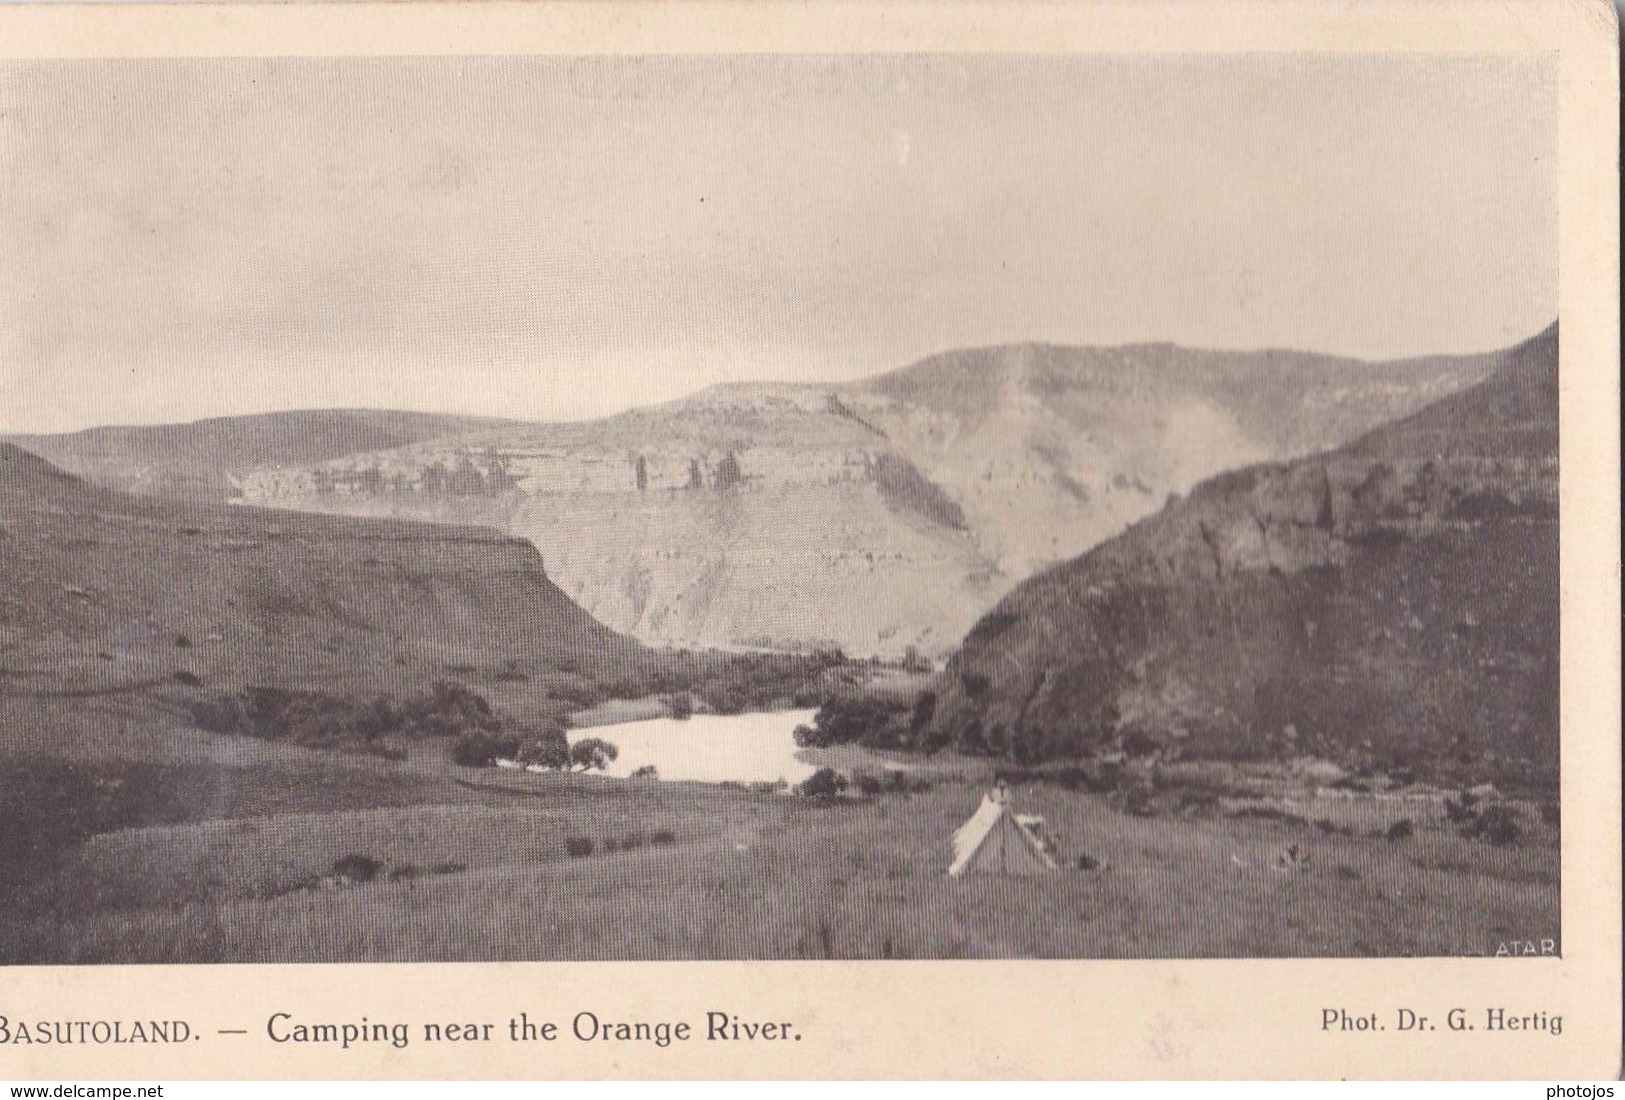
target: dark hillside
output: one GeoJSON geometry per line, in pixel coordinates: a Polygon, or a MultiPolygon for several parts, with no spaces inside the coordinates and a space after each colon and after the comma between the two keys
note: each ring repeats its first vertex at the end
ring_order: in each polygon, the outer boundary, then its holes
{"type": "Polygon", "coordinates": [[[1557,761],[1558,560],[1556,414],[1556,327],[1506,353],[1491,378],[1337,450],[1288,464],[1253,466],[1213,478],[1124,534],[1021,585],[977,625],[951,662],[933,726],[937,738],[971,749],[1033,759],[1121,749],[1167,755],[1261,757],[1315,753],[1355,765],[1543,783],[1555,781],[1557,761]]]}
{"type": "Polygon", "coordinates": [[[599,624],[548,580],[532,545],[485,529],[364,520],[138,497],[91,486],[12,445],[0,444],[0,693],[45,694],[112,692],[183,672],[209,683],[291,683],[304,688],[328,683],[358,690],[419,689],[440,669],[504,663],[541,670],[578,671],[590,679],[610,680],[641,664],[645,650],[599,624]]]}

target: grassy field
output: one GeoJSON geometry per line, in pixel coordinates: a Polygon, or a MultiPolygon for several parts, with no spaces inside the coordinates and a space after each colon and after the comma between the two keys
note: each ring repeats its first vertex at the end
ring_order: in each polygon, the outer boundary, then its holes
{"type": "MultiPolygon", "coordinates": [[[[946,878],[951,833],[974,809],[991,777],[985,763],[945,757],[929,760],[930,790],[829,804],[723,786],[457,769],[427,755],[394,762],[184,730],[161,710],[83,699],[0,707],[0,728],[26,765],[47,745],[75,747],[77,768],[101,784],[142,790],[123,824],[89,834],[28,882],[3,883],[11,902],[0,907],[0,959],[15,962],[450,960],[645,958],[1265,957],[1493,954],[1502,941],[1558,938],[1557,829],[1530,806],[1520,807],[1523,837],[1503,847],[1461,835],[1436,791],[1398,791],[1383,797],[1317,789],[1313,782],[1284,774],[1253,777],[1185,805],[1143,816],[1121,812],[1110,797],[1037,782],[1015,788],[1017,810],[1045,815],[1063,869],[1040,879],[946,878]],[[350,854],[377,861],[369,881],[342,880],[333,865],[350,854]],[[1414,836],[1390,842],[1381,834],[1402,817],[1413,821],[1414,836]],[[1281,854],[1294,845],[1304,859],[1283,867],[1281,854]]],[[[865,766],[858,750],[845,748],[842,766],[865,766]]]]}

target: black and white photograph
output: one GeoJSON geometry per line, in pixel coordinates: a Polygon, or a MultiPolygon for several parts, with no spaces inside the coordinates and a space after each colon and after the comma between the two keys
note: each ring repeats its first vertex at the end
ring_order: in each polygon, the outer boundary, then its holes
{"type": "Polygon", "coordinates": [[[639,53],[530,56],[91,57],[0,61],[0,964],[31,965],[726,960],[1114,960],[1496,958],[1526,969],[1565,955],[1560,737],[1559,62],[1555,52],[639,53]]]}

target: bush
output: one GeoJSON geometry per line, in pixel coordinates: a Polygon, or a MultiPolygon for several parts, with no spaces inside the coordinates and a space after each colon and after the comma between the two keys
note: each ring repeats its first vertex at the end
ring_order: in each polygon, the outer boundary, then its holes
{"type": "Polygon", "coordinates": [[[711,711],[720,715],[737,715],[742,713],[752,704],[752,698],[742,686],[728,683],[703,686],[701,690],[702,696],[711,711]]]}
{"type": "Polygon", "coordinates": [[[651,844],[656,845],[670,845],[676,843],[676,837],[673,831],[662,829],[652,833],[650,839],[651,844]]]}
{"type": "Polygon", "coordinates": [[[896,793],[928,792],[932,786],[929,780],[922,777],[917,777],[902,769],[888,771],[885,784],[887,790],[896,793]]]}
{"type": "Polygon", "coordinates": [[[584,858],[592,855],[595,846],[593,840],[589,838],[576,836],[567,838],[565,842],[565,848],[567,855],[571,858],[584,858]]]}
{"type": "Polygon", "coordinates": [[[539,767],[554,770],[567,770],[570,766],[570,751],[568,742],[534,738],[521,744],[517,758],[518,762],[527,767],[539,767]]]}
{"type": "Polygon", "coordinates": [[[353,882],[364,883],[372,881],[383,867],[382,861],[365,855],[352,853],[341,857],[332,865],[332,874],[353,882]]]}
{"type": "Polygon", "coordinates": [[[855,778],[857,788],[863,795],[871,797],[882,793],[885,788],[883,781],[879,777],[866,773],[859,773],[855,778]]]}
{"type": "Polygon", "coordinates": [[[653,764],[640,766],[631,773],[630,778],[636,780],[646,780],[655,781],[659,779],[658,770],[653,764]]]}
{"type": "Polygon", "coordinates": [[[452,755],[453,762],[464,767],[488,767],[498,758],[514,758],[519,750],[517,738],[496,736],[482,731],[475,731],[461,735],[454,744],[452,755]]]}
{"type": "Polygon", "coordinates": [[[1410,818],[1404,818],[1392,824],[1384,833],[1385,839],[1392,842],[1410,838],[1414,835],[1414,825],[1410,818]]]}
{"type": "Polygon", "coordinates": [[[524,767],[536,766],[557,770],[566,770],[570,765],[570,752],[567,734],[562,724],[549,719],[544,720],[525,729],[521,736],[521,744],[516,758],[524,767]]]}
{"type": "Polygon", "coordinates": [[[1478,817],[1477,797],[1468,791],[1462,791],[1458,797],[1446,799],[1444,805],[1445,812],[1448,820],[1455,823],[1470,823],[1478,817]]]}
{"type": "Polygon", "coordinates": [[[1508,806],[1496,804],[1487,808],[1474,819],[1463,826],[1462,835],[1471,838],[1481,837],[1497,847],[1513,844],[1522,839],[1523,831],[1517,812],[1508,806]]]}
{"type": "Polygon", "coordinates": [[[825,801],[832,800],[847,788],[847,779],[830,767],[822,767],[796,787],[797,793],[808,798],[825,801]]]}
{"type": "Polygon", "coordinates": [[[249,732],[249,720],[241,703],[235,695],[196,699],[190,705],[193,721],[197,727],[208,732],[226,734],[249,732]]]}
{"type": "Polygon", "coordinates": [[[619,755],[616,746],[600,738],[588,737],[577,742],[569,748],[569,760],[571,765],[583,771],[592,770],[602,770],[619,755]]]}
{"type": "Polygon", "coordinates": [[[671,718],[678,720],[687,720],[694,714],[694,706],[692,698],[688,692],[681,692],[668,697],[667,704],[671,712],[671,718]]]}

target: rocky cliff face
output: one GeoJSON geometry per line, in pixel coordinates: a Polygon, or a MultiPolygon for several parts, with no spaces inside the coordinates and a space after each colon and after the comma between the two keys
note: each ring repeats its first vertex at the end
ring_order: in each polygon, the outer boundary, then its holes
{"type": "Polygon", "coordinates": [[[952,661],[934,721],[937,737],[969,748],[1034,759],[1113,749],[1238,756],[1313,753],[1389,767],[1466,768],[1513,780],[1552,781],[1557,763],[1558,586],[1556,404],[1556,327],[1507,353],[1487,380],[1339,449],[1287,464],[1250,466],[1215,478],[1087,554],[1029,579],[980,620],[952,661]]]}
{"type": "Polygon", "coordinates": [[[956,506],[877,432],[836,407],[830,392],[784,387],[736,387],[590,424],[529,426],[362,454],[315,466],[261,471],[244,478],[244,498],[293,508],[494,525],[534,543],[565,592],[610,627],[659,643],[773,648],[837,646],[860,652],[947,647],[996,596],[991,566],[980,553],[956,506]]]}
{"type": "Polygon", "coordinates": [[[1374,364],[1289,353],[1213,353],[1159,346],[1096,350],[1025,345],[952,353],[861,384],[838,386],[733,385],[597,423],[495,430],[302,467],[260,471],[243,478],[244,498],[291,507],[493,524],[535,542],[566,592],[610,626],[649,640],[684,645],[838,645],[853,653],[946,652],[982,613],[1023,576],[1114,534],[1216,469],[1341,441],[1486,376],[1494,357],[1374,364]]]}
{"type": "Polygon", "coordinates": [[[449,667],[615,670],[638,660],[642,648],[596,623],[547,579],[534,546],[491,530],[374,521],[148,499],[88,485],[17,448],[0,443],[0,691],[87,692],[114,689],[184,671],[212,682],[291,683],[308,690],[329,683],[357,690],[415,689],[449,667]]]}

